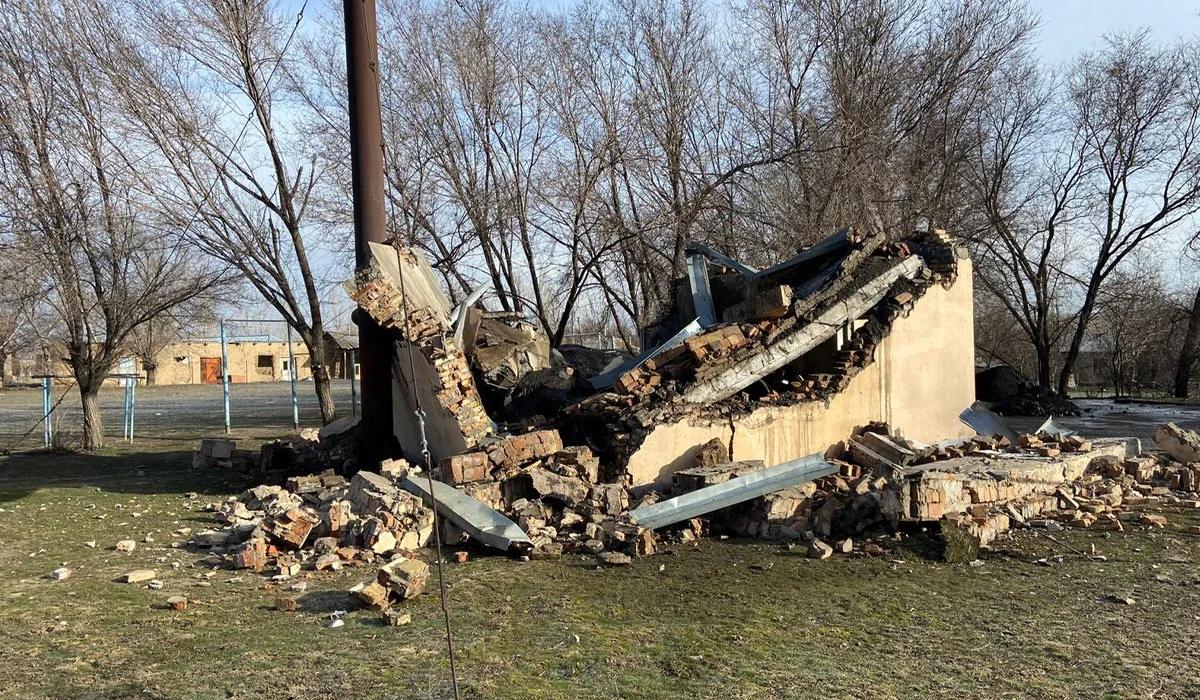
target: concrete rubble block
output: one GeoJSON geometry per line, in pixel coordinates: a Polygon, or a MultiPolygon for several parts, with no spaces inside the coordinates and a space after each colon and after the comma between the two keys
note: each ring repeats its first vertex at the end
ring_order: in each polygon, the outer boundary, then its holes
{"type": "Polygon", "coordinates": [[[728,322],[735,321],[769,319],[777,319],[787,315],[791,307],[793,296],[793,289],[787,285],[775,285],[764,290],[751,298],[727,307],[722,314],[722,320],[728,322]]]}
{"type": "Polygon", "coordinates": [[[856,438],[866,447],[890,461],[901,466],[906,466],[914,461],[917,456],[914,451],[889,435],[877,432],[865,432],[856,438]]]}
{"type": "Polygon", "coordinates": [[[611,551],[604,551],[597,555],[597,559],[601,566],[608,567],[615,567],[626,566],[632,563],[631,557],[623,553],[611,551]]]}
{"type": "Polygon", "coordinates": [[[581,503],[588,498],[589,486],[584,480],[577,477],[562,476],[543,468],[530,469],[527,473],[534,491],[544,498],[555,500],[569,507],[581,503]]]}
{"type": "Polygon", "coordinates": [[[874,474],[887,474],[894,473],[901,468],[900,464],[885,457],[870,447],[858,436],[852,436],[848,442],[848,451],[850,459],[868,469],[874,474]]]}
{"type": "Polygon", "coordinates": [[[199,468],[220,467],[231,467],[233,463],[233,458],[236,447],[237,440],[233,438],[222,437],[202,438],[200,449],[193,456],[193,467],[199,468]]]}
{"type": "Polygon", "coordinates": [[[640,556],[650,556],[654,554],[656,550],[656,542],[653,531],[649,530],[640,530],[633,540],[633,550],[635,555],[640,556]]]}
{"type": "Polygon", "coordinates": [[[154,579],[156,575],[155,570],[145,569],[137,569],[124,574],[116,580],[121,583],[133,584],[147,582],[154,579]]]}
{"type": "Polygon", "coordinates": [[[386,477],[372,472],[360,471],[351,480],[348,498],[354,507],[354,511],[361,514],[369,514],[390,510],[395,501],[399,497],[400,489],[396,484],[386,477]]]}
{"type": "Polygon", "coordinates": [[[489,478],[492,465],[487,455],[481,452],[476,452],[451,456],[443,460],[440,465],[442,480],[452,485],[460,485],[485,480],[489,478]]]}
{"type": "Polygon", "coordinates": [[[401,600],[405,600],[413,598],[424,592],[430,573],[430,568],[425,562],[415,559],[399,559],[379,568],[376,581],[394,594],[401,600]]]}
{"type": "Polygon", "coordinates": [[[1160,470],[1160,465],[1159,460],[1151,456],[1139,456],[1126,459],[1123,463],[1126,474],[1132,477],[1135,481],[1144,483],[1148,482],[1158,474],[1160,470]]]}
{"type": "Polygon", "coordinates": [[[463,348],[488,385],[510,390],[527,374],[550,367],[550,340],[522,321],[489,317],[485,312],[472,333],[464,333],[463,348]]]}
{"type": "Polygon", "coordinates": [[[760,460],[746,460],[748,461],[729,462],[707,466],[681,470],[674,473],[672,477],[676,492],[683,493],[725,482],[747,473],[764,469],[766,465],[760,460]]]}
{"type": "Polygon", "coordinates": [[[710,467],[731,462],[730,450],[726,442],[720,437],[714,437],[700,447],[695,454],[695,466],[698,468],[710,467]]]}
{"type": "Polygon", "coordinates": [[[310,534],[321,522],[320,516],[300,508],[294,508],[268,521],[264,522],[262,526],[265,533],[279,546],[292,549],[299,549],[303,548],[310,534]]]}
{"type": "Polygon", "coordinates": [[[388,588],[375,579],[355,585],[348,592],[353,601],[370,610],[383,611],[390,607],[391,603],[388,588]]]}
{"type": "Polygon", "coordinates": [[[562,451],[564,447],[558,430],[546,429],[509,437],[495,442],[485,448],[488,457],[496,467],[519,466],[536,460],[548,458],[555,453],[562,451]]]}
{"type": "Polygon", "coordinates": [[[387,626],[392,627],[409,625],[412,621],[411,613],[404,612],[394,609],[384,610],[384,619],[387,626]]]}
{"type": "Polygon", "coordinates": [[[608,484],[599,484],[591,489],[590,498],[598,503],[602,512],[609,516],[617,516],[629,509],[630,501],[629,491],[621,484],[612,483],[608,484]]]}
{"type": "Polygon", "coordinates": [[[1185,463],[1200,462],[1200,434],[1194,431],[1181,428],[1174,423],[1167,423],[1158,429],[1155,434],[1155,441],[1158,447],[1178,462],[1185,463]]]}
{"type": "Polygon", "coordinates": [[[555,464],[573,468],[577,476],[593,484],[600,481],[600,460],[588,446],[567,446],[552,455],[555,464]]]}
{"type": "Polygon", "coordinates": [[[317,436],[318,441],[326,441],[338,436],[345,434],[357,426],[361,420],[357,417],[345,416],[319,428],[317,436]]]}
{"type": "Polygon", "coordinates": [[[834,551],[832,547],[819,539],[814,539],[810,544],[807,553],[807,557],[821,560],[830,558],[834,551]]]}

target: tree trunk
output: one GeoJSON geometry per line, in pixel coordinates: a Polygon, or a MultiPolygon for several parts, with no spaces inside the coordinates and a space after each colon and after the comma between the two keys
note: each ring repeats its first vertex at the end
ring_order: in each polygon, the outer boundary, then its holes
{"type": "Polygon", "coordinates": [[[323,330],[318,327],[313,329],[303,337],[309,353],[311,373],[321,412],[323,424],[327,425],[336,419],[336,407],[333,400],[331,382],[327,361],[327,348],[325,343],[323,330]]]}
{"type": "Polygon", "coordinates": [[[83,450],[89,452],[98,450],[104,446],[104,433],[98,398],[99,388],[99,383],[85,387],[80,387],[81,398],[83,413],[83,450]]]}
{"type": "Polygon", "coordinates": [[[1086,334],[1087,327],[1091,320],[1092,314],[1095,307],[1098,284],[1095,281],[1085,297],[1077,322],[1076,328],[1060,371],[1057,390],[1060,395],[1066,398],[1068,390],[1068,385],[1073,375],[1075,367],[1079,357],[1086,334]]]}
{"type": "Polygon", "coordinates": [[[8,373],[7,364],[8,352],[0,352],[0,389],[4,389],[7,385],[8,373]]]}
{"type": "Polygon", "coordinates": [[[1039,342],[1035,348],[1038,368],[1037,375],[1038,385],[1045,388],[1051,388],[1052,382],[1051,348],[1039,342]]]}
{"type": "Polygon", "coordinates": [[[315,390],[319,401],[323,424],[327,425],[337,418],[335,405],[333,399],[330,376],[324,362],[317,362],[313,357],[312,362],[312,373],[315,390]]]}
{"type": "Polygon", "coordinates": [[[1177,398],[1187,398],[1189,394],[1189,388],[1192,370],[1200,353],[1200,290],[1198,288],[1193,304],[1182,349],[1176,367],[1173,396],[1177,398]]]}
{"type": "Polygon", "coordinates": [[[157,364],[153,363],[145,363],[144,367],[146,374],[146,385],[149,386],[155,385],[156,381],[157,364]]]}

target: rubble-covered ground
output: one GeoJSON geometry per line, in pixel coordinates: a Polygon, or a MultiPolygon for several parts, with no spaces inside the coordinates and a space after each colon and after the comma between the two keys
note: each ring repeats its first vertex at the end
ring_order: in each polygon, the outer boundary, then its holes
{"type": "MultiPolygon", "coordinates": [[[[704,538],[690,544],[667,543],[626,567],[599,569],[588,554],[524,563],[471,548],[468,561],[445,565],[463,697],[995,698],[1191,698],[1200,693],[1200,657],[1196,656],[1200,553],[1200,507],[1152,505],[1147,512],[1165,517],[1165,527],[1134,522],[1121,533],[1098,529],[1019,530],[999,536],[974,564],[942,564],[936,537],[912,531],[873,557],[837,556],[820,562],[777,542],[704,538]]],[[[0,642],[2,695],[16,697],[450,697],[438,599],[435,590],[403,603],[412,623],[388,628],[378,613],[351,609],[341,627],[327,628],[331,613],[348,608],[347,589],[370,577],[375,567],[303,572],[278,587],[268,576],[206,565],[207,553],[186,544],[192,534],[213,524],[205,505],[241,493],[246,485],[234,470],[192,470],[190,442],[87,456],[24,455],[0,460],[0,642]],[[114,583],[115,578],[142,569],[154,570],[153,578],[139,584],[114,583]],[[295,598],[296,612],[276,611],[279,597],[295,598]],[[171,611],[166,601],[178,595],[188,600],[186,610],[171,611]],[[66,567],[70,577],[54,581],[50,572],[66,567]],[[115,550],[124,539],[134,541],[133,552],[115,550]]]]}

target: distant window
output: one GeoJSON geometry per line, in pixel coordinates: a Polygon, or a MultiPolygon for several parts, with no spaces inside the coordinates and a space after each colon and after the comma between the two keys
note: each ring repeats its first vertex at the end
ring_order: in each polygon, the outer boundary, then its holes
{"type": "Polygon", "coordinates": [[[185,356],[178,356],[174,358],[175,362],[180,363],[187,363],[189,360],[189,358],[185,356]]]}
{"type": "Polygon", "coordinates": [[[274,367],[274,355],[257,355],[257,367],[260,369],[270,369],[274,367]]]}

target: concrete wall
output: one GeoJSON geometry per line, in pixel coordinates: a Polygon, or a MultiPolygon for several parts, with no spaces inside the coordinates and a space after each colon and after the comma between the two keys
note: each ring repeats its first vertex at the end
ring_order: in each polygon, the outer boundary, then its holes
{"type": "MultiPolygon", "coordinates": [[[[229,370],[232,383],[247,383],[277,381],[285,381],[288,377],[283,371],[283,362],[288,360],[288,344],[282,341],[266,342],[231,342],[227,343],[229,370]],[[271,356],[271,366],[259,368],[259,356],[271,356]]],[[[200,384],[203,358],[215,358],[219,364],[221,356],[221,344],[217,342],[192,342],[174,343],[163,350],[158,357],[155,385],[200,384]]],[[[298,370],[297,379],[303,380],[311,376],[308,351],[302,342],[294,342],[293,349],[298,370]]]]}
{"type": "Polygon", "coordinates": [[[628,469],[636,485],[652,483],[667,484],[675,470],[692,466],[695,452],[712,437],[721,437],[732,446],[733,460],[760,459],[770,466],[825,451],[845,441],[854,430],[873,421],[884,421],[903,437],[925,442],[970,436],[973,432],[958,420],[958,414],[974,402],[974,363],[972,274],[970,260],[960,260],[957,282],[947,290],[938,284],[928,289],[906,318],[897,319],[890,334],[877,347],[875,361],[856,374],[845,389],[827,403],[813,402],[784,407],[764,406],[742,417],[716,423],[689,418],[656,427],[629,460],[628,469]]]}

